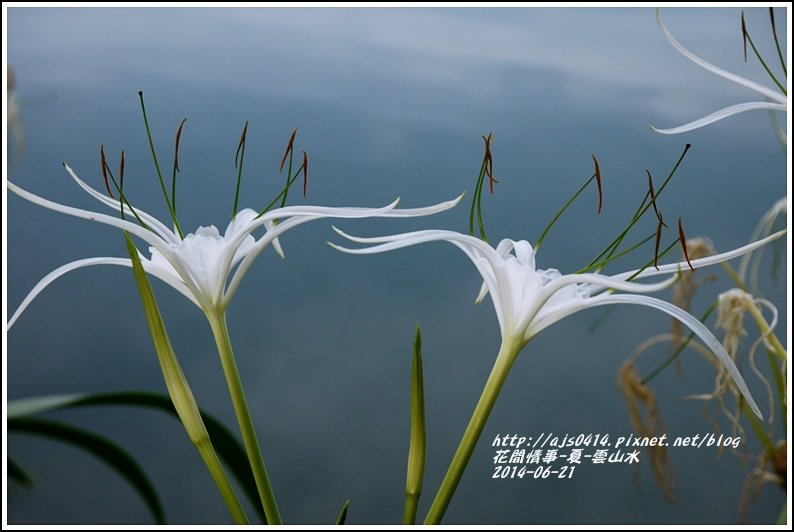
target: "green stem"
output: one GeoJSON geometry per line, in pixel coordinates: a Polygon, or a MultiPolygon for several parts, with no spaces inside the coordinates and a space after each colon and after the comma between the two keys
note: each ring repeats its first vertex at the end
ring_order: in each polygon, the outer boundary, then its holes
{"type": "Polygon", "coordinates": [[[403,525],[411,525],[415,524],[415,520],[417,512],[418,500],[418,495],[406,495],[406,500],[404,508],[403,525]]]}
{"type": "Polygon", "coordinates": [[[473,413],[471,419],[439,489],[424,522],[425,525],[440,523],[470,459],[474,449],[509,372],[522,346],[521,342],[513,341],[503,341],[492,370],[473,413]]]}
{"type": "Polygon", "coordinates": [[[268,524],[283,524],[277,505],[262,456],[246,400],[233,352],[226,322],[224,310],[220,310],[207,314],[217,346],[228,387],[248,457],[268,524]]]}

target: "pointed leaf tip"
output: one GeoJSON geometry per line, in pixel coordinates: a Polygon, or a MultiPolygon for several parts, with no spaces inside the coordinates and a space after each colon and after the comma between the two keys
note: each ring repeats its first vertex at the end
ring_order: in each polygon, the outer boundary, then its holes
{"type": "Polygon", "coordinates": [[[350,503],[350,499],[347,499],[343,505],[343,506],[339,513],[336,521],[336,525],[344,525],[347,517],[348,510],[350,503]]]}

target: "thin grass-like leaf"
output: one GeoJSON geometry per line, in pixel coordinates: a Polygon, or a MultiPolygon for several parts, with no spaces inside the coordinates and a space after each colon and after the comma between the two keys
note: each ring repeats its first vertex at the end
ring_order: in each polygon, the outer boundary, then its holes
{"type": "Polygon", "coordinates": [[[33,487],[34,483],[33,481],[27,473],[16,461],[9,457],[7,458],[8,478],[27,488],[33,487]]]}
{"type": "Polygon", "coordinates": [[[143,470],[129,453],[108,439],[93,433],[56,421],[23,417],[8,419],[8,432],[22,432],[55,439],[76,446],[93,455],[120,474],[138,493],[143,499],[158,524],[164,524],[165,520],[161,502],[153,485],[143,470]]]}
{"type": "MultiPolygon", "coordinates": [[[[50,395],[9,401],[7,411],[8,419],[37,415],[75,407],[96,406],[121,406],[149,408],[166,413],[178,419],[178,415],[170,398],[162,393],[133,391],[90,394],[50,395]]],[[[259,503],[259,498],[254,478],[249,466],[245,451],[238,439],[220,420],[202,410],[200,412],[214,447],[220,457],[229,468],[264,523],[265,515],[259,503]]]]}

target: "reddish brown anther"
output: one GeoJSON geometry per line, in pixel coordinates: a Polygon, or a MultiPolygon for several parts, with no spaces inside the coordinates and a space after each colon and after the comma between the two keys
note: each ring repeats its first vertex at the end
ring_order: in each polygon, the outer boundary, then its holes
{"type": "Polygon", "coordinates": [[[599,214],[602,210],[603,197],[602,188],[602,182],[600,169],[599,164],[594,154],[591,154],[592,158],[594,162],[595,170],[595,175],[598,191],[598,205],[597,214],[599,214]]]}
{"type": "MultiPolygon", "coordinates": [[[[125,154],[124,150],[121,151],[120,160],[119,182],[119,186],[120,190],[123,191],[124,175],[125,159],[125,154]]],[[[121,193],[123,197],[123,192],[122,193],[121,191],[121,193]]]]}
{"type": "Polygon", "coordinates": [[[659,223],[665,227],[668,227],[666,223],[663,220],[662,216],[657,207],[656,202],[656,197],[652,179],[650,172],[646,168],[646,172],[648,176],[649,190],[650,197],[653,208],[659,223]]]}
{"type": "Polygon", "coordinates": [[[247,132],[248,121],[246,121],[241,135],[240,141],[239,141],[235,156],[234,163],[235,168],[237,168],[238,162],[238,158],[243,147],[244,146],[247,132]]]}
{"type": "Polygon", "coordinates": [[[491,194],[495,193],[494,192],[494,184],[498,184],[498,180],[493,176],[492,161],[492,155],[490,145],[493,139],[492,132],[487,137],[483,135],[482,137],[485,142],[485,153],[484,160],[485,172],[489,179],[489,189],[491,194]]]}
{"type": "Polygon", "coordinates": [[[174,163],[175,169],[178,173],[180,170],[178,160],[179,145],[183,127],[185,122],[186,122],[187,118],[183,118],[179,126],[176,134],[174,163]]]}
{"type": "Polygon", "coordinates": [[[308,176],[308,157],[306,151],[303,151],[303,194],[305,198],[307,196],[308,176]]]}
{"type": "Polygon", "coordinates": [[[660,219],[657,226],[655,246],[654,261],[654,267],[659,271],[658,262],[658,258],[660,243],[661,242],[663,222],[660,219]]]}
{"type": "Polygon", "coordinates": [[[682,220],[679,216],[678,223],[678,227],[680,243],[681,243],[686,261],[692,271],[696,271],[695,270],[690,261],[687,248],[686,239],[683,228],[682,224],[682,220]]]}
{"type": "Polygon", "coordinates": [[[279,171],[281,172],[286,161],[289,155],[293,149],[293,145],[296,134],[298,128],[296,127],[293,131],[290,138],[286,148],[282,159],[280,164],[279,171]]]}
{"type": "Polygon", "coordinates": [[[104,145],[102,144],[100,148],[101,162],[101,166],[105,184],[109,195],[111,198],[114,197],[109,185],[109,181],[107,171],[107,166],[106,159],[104,151],[104,145]]]}
{"type": "Polygon", "coordinates": [[[748,34],[746,28],[745,20],[743,10],[741,16],[741,25],[743,41],[744,61],[747,62],[747,40],[748,34]]]}

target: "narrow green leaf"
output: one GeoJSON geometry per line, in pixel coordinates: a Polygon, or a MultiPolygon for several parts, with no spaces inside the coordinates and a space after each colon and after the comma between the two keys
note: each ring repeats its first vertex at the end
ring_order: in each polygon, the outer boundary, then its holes
{"type": "Polygon", "coordinates": [[[147,506],[158,524],[164,524],[164,516],[162,506],[154,487],[143,470],[129,453],[108,439],[93,433],[55,421],[31,418],[18,417],[8,420],[8,431],[24,432],[58,440],[68,443],[80,448],[93,455],[120,474],[124,479],[128,481],[144,500],[147,506]]]}
{"type": "MultiPolygon", "coordinates": [[[[8,419],[45,413],[74,407],[93,406],[125,406],[149,408],[162,411],[178,419],[178,415],[169,396],[160,393],[135,391],[92,394],[73,394],[44,396],[8,401],[7,412],[8,419]]],[[[219,456],[229,468],[248,498],[261,520],[265,522],[265,514],[259,503],[259,496],[253,475],[250,469],[245,451],[238,439],[221,421],[204,411],[200,411],[211,441],[219,456]]]]}
{"type": "Polygon", "coordinates": [[[408,457],[406,487],[405,486],[406,499],[403,520],[403,525],[410,525],[415,523],[418,501],[421,494],[426,452],[426,436],[424,398],[421,335],[420,328],[417,323],[413,353],[411,379],[411,427],[409,453],[408,457]]]}
{"type": "Polygon", "coordinates": [[[9,456],[7,459],[8,474],[8,478],[15,481],[23,486],[28,488],[33,487],[34,483],[30,477],[20,465],[9,456]]]}
{"type": "Polygon", "coordinates": [[[350,499],[345,501],[339,513],[335,525],[344,525],[347,517],[349,505],[350,503],[350,499]]]}

